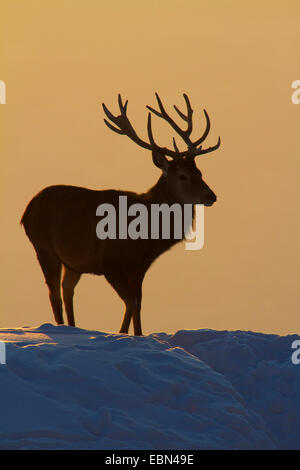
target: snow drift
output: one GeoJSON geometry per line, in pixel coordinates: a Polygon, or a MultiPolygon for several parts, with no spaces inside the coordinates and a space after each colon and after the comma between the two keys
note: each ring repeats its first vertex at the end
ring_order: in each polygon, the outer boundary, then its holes
{"type": "Polygon", "coordinates": [[[300,436],[298,431],[300,420],[300,367],[291,363],[292,342],[300,337],[295,335],[282,336],[241,331],[184,330],[172,335],[162,333],[141,337],[105,333],[49,324],[44,324],[37,328],[0,329],[0,340],[6,342],[6,364],[0,364],[0,449],[7,449],[255,449],[300,449],[300,436]]]}

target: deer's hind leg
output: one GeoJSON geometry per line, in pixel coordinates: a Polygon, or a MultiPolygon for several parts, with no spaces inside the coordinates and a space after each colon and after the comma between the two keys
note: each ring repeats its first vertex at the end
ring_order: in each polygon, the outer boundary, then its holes
{"type": "Polygon", "coordinates": [[[80,280],[81,274],[72,270],[65,266],[64,267],[64,272],[62,284],[63,294],[63,298],[69,326],[75,326],[74,312],[73,307],[73,303],[74,289],[76,285],[80,280]]]}
{"type": "Polygon", "coordinates": [[[53,253],[47,250],[35,247],[37,257],[44,275],[46,283],[49,289],[49,297],[53,312],[55,320],[58,325],[63,324],[62,303],[60,282],[61,284],[61,274],[62,264],[58,257],[53,253]]]}
{"type": "Polygon", "coordinates": [[[131,276],[115,272],[113,273],[105,273],[105,277],[125,303],[125,311],[123,321],[121,326],[120,333],[124,333],[128,334],[131,318],[133,321],[134,335],[142,335],[142,332],[140,316],[142,292],[142,288],[143,276],[131,276]]]}

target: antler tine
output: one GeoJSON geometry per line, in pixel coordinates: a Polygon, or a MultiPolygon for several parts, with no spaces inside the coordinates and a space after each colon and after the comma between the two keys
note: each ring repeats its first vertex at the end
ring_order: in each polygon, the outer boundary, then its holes
{"type": "Polygon", "coordinates": [[[147,126],[148,135],[150,143],[153,147],[156,147],[156,144],[154,140],[152,129],[151,117],[151,113],[149,111],[148,115],[147,126]]]}
{"type": "Polygon", "coordinates": [[[161,147],[157,145],[155,141],[153,136],[152,125],[152,117],[150,111],[148,114],[148,118],[147,127],[149,140],[153,149],[151,150],[155,150],[174,159],[177,159],[181,157],[180,152],[177,146],[174,137],[173,139],[173,143],[175,151],[170,150],[165,147],[161,147]]]}
{"type": "Polygon", "coordinates": [[[161,111],[161,112],[158,111],[151,107],[152,106],[146,105],[146,106],[148,109],[156,115],[162,118],[164,118],[164,117],[166,113],[163,106],[161,101],[157,93],[155,93],[158,103],[159,107],[161,111]]]}
{"type": "Polygon", "coordinates": [[[195,156],[204,154],[209,153],[219,148],[221,143],[221,140],[219,135],[218,140],[218,142],[214,146],[206,148],[207,149],[202,149],[201,145],[199,148],[200,152],[195,154],[195,156]]]}
{"type": "Polygon", "coordinates": [[[104,111],[106,115],[109,119],[111,121],[119,127],[117,128],[116,128],[109,123],[105,118],[104,120],[107,126],[114,131],[120,134],[125,134],[124,129],[121,127],[120,122],[121,124],[121,119],[125,117],[126,119],[126,110],[128,101],[126,101],[125,105],[123,105],[122,100],[120,94],[118,96],[119,107],[121,112],[121,116],[114,116],[109,110],[103,102],[102,105],[104,111]]]}
{"type": "MultiPolygon", "coordinates": [[[[153,136],[152,125],[152,119],[151,112],[148,113],[147,127],[148,135],[151,146],[153,151],[155,150],[163,154],[165,154],[172,157],[172,158],[176,158],[177,157],[177,153],[171,151],[164,147],[161,147],[158,145],[156,143],[153,136]]],[[[178,148],[177,151],[178,153],[178,148]]]]}
{"type": "Polygon", "coordinates": [[[158,104],[162,115],[164,116],[168,116],[165,110],[161,100],[157,92],[155,93],[158,104]]]}
{"type": "Polygon", "coordinates": [[[180,110],[179,109],[176,105],[173,105],[173,107],[174,107],[176,111],[183,120],[187,121],[188,119],[188,117],[180,110]]]}
{"type": "Polygon", "coordinates": [[[124,134],[124,132],[120,127],[118,120],[118,117],[114,116],[108,109],[104,103],[102,103],[102,106],[105,113],[108,118],[109,119],[115,124],[119,127],[118,128],[114,127],[110,122],[105,119],[104,120],[105,124],[112,130],[117,133],[122,134],[124,134]]]}
{"type": "Polygon", "coordinates": [[[124,105],[123,105],[121,96],[122,95],[118,94],[118,102],[122,117],[123,116],[125,116],[127,112],[127,107],[128,101],[127,99],[124,105]]]}
{"type": "Polygon", "coordinates": [[[188,122],[188,126],[186,130],[181,129],[173,119],[169,115],[166,111],[158,94],[159,93],[155,93],[159,108],[160,108],[160,112],[156,110],[149,106],[146,107],[155,114],[168,122],[178,135],[182,138],[189,148],[193,145],[189,137],[192,131],[192,115],[193,111],[190,105],[189,99],[186,94],[183,95],[185,99],[187,107],[187,115],[184,115],[174,104],[174,107],[179,115],[186,121],[188,122]]]}
{"type": "Polygon", "coordinates": [[[115,122],[116,118],[108,109],[104,103],[102,103],[102,106],[104,111],[108,118],[114,122],[115,122]]]}
{"type": "Polygon", "coordinates": [[[118,116],[114,116],[108,109],[104,103],[102,103],[103,109],[105,113],[109,120],[113,122],[117,127],[113,126],[110,122],[104,119],[105,124],[112,130],[117,133],[127,136],[134,141],[139,145],[143,147],[151,150],[150,144],[143,141],[138,137],[131,124],[127,116],[127,111],[128,99],[123,105],[122,99],[120,93],[118,96],[118,102],[121,114],[118,116]]]}
{"type": "Polygon", "coordinates": [[[195,141],[193,145],[196,147],[204,141],[209,133],[210,129],[210,120],[208,114],[204,108],[204,114],[206,118],[206,128],[203,134],[200,138],[195,141]]]}
{"type": "Polygon", "coordinates": [[[190,103],[188,96],[184,93],[183,92],[183,96],[185,100],[187,109],[187,115],[186,115],[181,111],[178,109],[176,105],[173,105],[176,111],[182,119],[186,121],[188,124],[188,126],[185,132],[185,133],[188,138],[191,134],[193,129],[193,124],[192,120],[193,110],[190,103]]]}
{"type": "Polygon", "coordinates": [[[188,97],[184,92],[183,95],[186,103],[187,109],[187,115],[186,115],[175,105],[173,105],[173,106],[179,115],[182,119],[188,122],[191,118],[192,116],[193,110],[191,107],[190,102],[188,97]]]}
{"type": "Polygon", "coordinates": [[[177,146],[175,138],[173,136],[173,145],[176,152],[179,153],[179,150],[177,146]]]}
{"type": "Polygon", "coordinates": [[[102,103],[103,108],[105,113],[110,120],[119,128],[113,127],[111,123],[104,119],[104,121],[109,128],[116,132],[120,134],[126,135],[134,141],[145,148],[149,149],[150,147],[149,143],[144,142],[138,137],[129,120],[127,116],[127,109],[128,101],[127,99],[124,105],[120,94],[118,94],[118,102],[121,114],[118,116],[114,116],[108,109],[104,103],[102,103]]]}
{"type": "Polygon", "coordinates": [[[115,127],[111,124],[105,119],[104,120],[105,124],[112,130],[117,133],[124,135],[125,134],[122,130],[115,127]]]}

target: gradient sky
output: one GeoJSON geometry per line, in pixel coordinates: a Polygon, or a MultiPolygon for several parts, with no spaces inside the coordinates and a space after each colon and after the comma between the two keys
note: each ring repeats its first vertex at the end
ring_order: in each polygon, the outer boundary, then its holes
{"type": "MultiPolygon", "coordinates": [[[[299,238],[300,105],[291,104],[292,82],[300,78],[299,46],[300,24],[300,1],[174,0],[132,0],[108,2],[97,0],[0,0],[1,21],[0,77],[7,85],[7,104],[0,105],[1,131],[1,327],[31,326],[54,321],[43,276],[31,245],[18,222],[29,200],[41,189],[52,184],[70,184],[96,189],[116,188],[142,192],[154,184],[160,175],[148,151],[138,147],[127,138],[111,132],[104,124],[101,102],[105,102],[112,111],[117,111],[117,92],[129,100],[128,112],[137,131],[146,137],[146,104],[155,105],[155,91],[159,92],[169,110],[174,102],[183,108],[182,92],[189,94],[195,113],[195,137],[204,128],[203,107],[208,111],[213,126],[207,144],[212,146],[220,134],[222,147],[214,153],[197,158],[197,163],[208,183],[218,196],[217,204],[205,210],[205,246],[198,252],[185,251],[183,243],[157,259],[146,275],[143,287],[142,322],[144,333],[204,328],[249,330],[283,334],[299,332],[300,322],[299,296],[299,238]]],[[[75,295],[75,316],[78,327],[118,332],[123,314],[123,303],[103,277],[84,275],[77,287],[75,295]]],[[[165,145],[170,143],[170,133],[159,119],[153,118],[156,139],[165,145]]]]}

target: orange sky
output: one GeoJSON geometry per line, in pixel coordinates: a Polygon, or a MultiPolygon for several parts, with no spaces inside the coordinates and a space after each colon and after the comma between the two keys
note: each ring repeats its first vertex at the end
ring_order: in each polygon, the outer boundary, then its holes
{"type": "MultiPolygon", "coordinates": [[[[300,5],[298,1],[238,1],[164,0],[147,2],[135,0],[107,2],[99,0],[0,0],[1,21],[0,79],[6,82],[8,103],[0,106],[1,132],[1,327],[13,327],[53,322],[47,290],[32,247],[19,224],[20,218],[29,200],[43,187],[53,184],[69,184],[98,189],[116,188],[142,192],[155,183],[160,173],[152,162],[150,153],[138,147],[127,138],[113,133],[103,124],[102,100],[112,111],[117,110],[116,101],[118,91],[129,101],[128,112],[138,132],[146,137],[146,104],[155,105],[154,91],[158,92],[169,108],[174,103],[183,108],[182,92],[188,93],[195,111],[196,129],[204,125],[202,109],[206,108],[213,123],[207,145],[214,145],[219,134],[223,142],[220,150],[196,160],[206,181],[218,196],[217,205],[205,209],[205,245],[201,251],[186,251],[183,243],[159,258],[146,275],[143,292],[142,321],[144,333],[204,328],[221,329],[241,329],[283,334],[298,332],[300,327],[299,296],[299,238],[300,105],[291,104],[292,82],[300,78],[299,47],[300,21],[300,5]]],[[[86,275],[80,281],[75,293],[75,318],[79,327],[115,332],[120,328],[124,304],[103,278],[86,275]]],[[[159,119],[154,119],[155,134],[160,142],[167,144],[171,135],[159,119]]]]}

